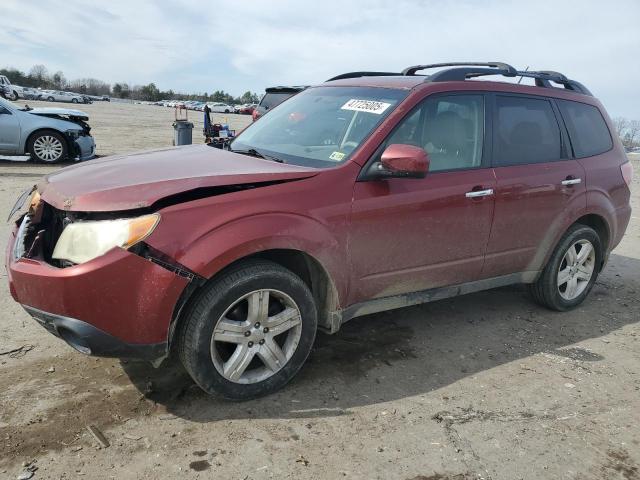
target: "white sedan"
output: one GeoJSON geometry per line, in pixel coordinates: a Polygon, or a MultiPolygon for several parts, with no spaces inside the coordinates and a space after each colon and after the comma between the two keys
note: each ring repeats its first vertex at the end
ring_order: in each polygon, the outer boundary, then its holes
{"type": "Polygon", "coordinates": [[[217,113],[233,113],[234,111],[234,107],[227,104],[221,103],[215,102],[217,103],[209,103],[207,104],[212,112],[217,113]]]}
{"type": "Polygon", "coordinates": [[[48,90],[40,92],[38,99],[42,100],[46,100],[52,102],[58,102],[81,103],[85,103],[84,97],[80,95],[68,92],[48,90]]]}

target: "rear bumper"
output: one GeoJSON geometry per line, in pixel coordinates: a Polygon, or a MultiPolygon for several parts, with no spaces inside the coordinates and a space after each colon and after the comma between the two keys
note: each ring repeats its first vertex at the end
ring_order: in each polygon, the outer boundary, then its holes
{"type": "Polygon", "coordinates": [[[6,264],[10,290],[13,298],[51,332],[64,339],[73,346],[84,345],[95,355],[120,356],[148,359],[157,353],[165,354],[169,331],[175,308],[188,280],[150,261],[125,250],[116,248],[89,262],[66,268],[56,268],[41,260],[15,257],[16,229],[10,235],[6,253],[6,264]],[[70,338],[76,340],[76,345],[70,342],[70,338]]]}

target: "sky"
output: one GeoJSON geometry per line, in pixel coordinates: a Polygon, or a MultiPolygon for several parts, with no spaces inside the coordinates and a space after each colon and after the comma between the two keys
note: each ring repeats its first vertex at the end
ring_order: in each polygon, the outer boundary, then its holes
{"type": "Polygon", "coordinates": [[[477,0],[454,1],[434,0],[325,0],[319,1],[287,0],[251,0],[222,2],[215,0],[111,0],[103,2],[36,0],[1,0],[0,5],[0,67],[13,67],[28,71],[35,64],[44,64],[50,72],[61,70],[68,79],[92,77],[112,83],[146,84],[153,82],[161,89],[196,93],[221,89],[235,95],[275,85],[317,84],[337,74],[356,70],[398,71],[409,65],[450,61],[505,61],[519,69],[556,70],[585,84],[604,104],[611,115],[640,119],[640,0],[521,1],[477,0]]]}

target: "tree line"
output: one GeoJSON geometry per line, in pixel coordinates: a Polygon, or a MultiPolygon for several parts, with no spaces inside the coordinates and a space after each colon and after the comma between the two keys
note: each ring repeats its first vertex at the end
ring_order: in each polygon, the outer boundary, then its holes
{"type": "Polygon", "coordinates": [[[640,146],[640,121],[636,120],[631,120],[621,117],[617,117],[613,119],[614,127],[623,144],[627,148],[632,148],[640,146]]]}
{"type": "Polygon", "coordinates": [[[50,74],[45,65],[34,65],[27,73],[14,68],[6,68],[0,69],[0,75],[6,76],[12,84],[24,87],[69,91],[82,94],[100,96],[106,95],[117,98],[157,102],[155,101],[176,99],[221,102],[234,104],[243,103],[258,103],[260,96],[256,93],[248,91],[236,98],[223,90],[216,90],[210,94],[206,92],[197,94],[191,94],[176,92],[172,90],[162,91],[153,82],[146,85],[129,85],[125,82],[119,82],[112,85],[99,79],[91,78],[82,78],[69,81],[61,70],[50,74]]]}

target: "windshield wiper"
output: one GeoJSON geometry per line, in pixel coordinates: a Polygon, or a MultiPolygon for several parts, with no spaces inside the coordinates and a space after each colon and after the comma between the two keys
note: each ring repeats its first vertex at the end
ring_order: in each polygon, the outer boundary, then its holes
{"type": "Polygon", "coordinates": [[[254,148],[252,148],[245,150],[235,150],[230,147],[229,146],[229,150],[234,153],[243,154],[260,158],[274,161],[280,163],[285,163],[284,160],[270,155],[265,154],[260,152],[254,148]]]}

